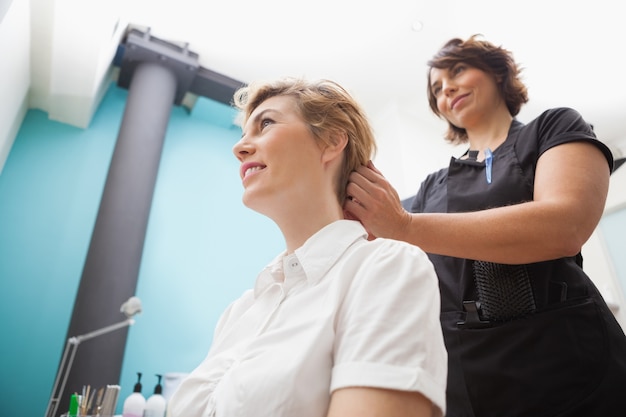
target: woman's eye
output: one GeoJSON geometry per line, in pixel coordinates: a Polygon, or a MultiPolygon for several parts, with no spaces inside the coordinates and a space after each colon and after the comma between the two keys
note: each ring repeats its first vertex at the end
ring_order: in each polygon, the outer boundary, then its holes
{"type": "Polygon", "coordinates": [[[457,65],[453,70],[453,74],[457,75],[466,69],[466,66],[464,65],[457,65]]]}
{"type": "Polygon", "coordinates": [[[261,129],[262,129],[273,123],[273,120],[272,120],[268,118],[264,118],[266,119],[262,119],[260,123],[261,129]]]}
{"type": "Polygon", "coordinates": [[[437,86],[432,88],[432,93],[434,96],[438,96],[439,95],[441,91],[441,87],[439,86],[437,86]]]}

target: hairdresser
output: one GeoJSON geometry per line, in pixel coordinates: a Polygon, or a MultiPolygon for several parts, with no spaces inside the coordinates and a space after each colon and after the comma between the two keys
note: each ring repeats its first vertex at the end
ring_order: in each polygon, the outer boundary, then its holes
{"type": "Polygon", "coordinates": [[[452,158],[448,166],[425,177],[408,212],[404,210],[396,191],[371,163],[354,171],[350,178],[344,207],[347,217],[358,218],[372,236],[397,239],[417,245],[427,252],[438,274],[441,297],[441,321],[448,353],[447,417],[501,417],[510,416],[557,417],[626,416],[626,339],[609,308],[582,267],[581,248],[597,226],[604,209],[613,162],[611,152],[596,136],[591,125],[573,108],[551,108],[525,125],[515,117],[528,100],[527,89],[520,78],[520,70],[510,52],[475,35],[467,39],[450,39],[429,62],[427,94],[432,112],[449,123],[445,139],[453,144],[466,144],[466,153],[452,158]]]}

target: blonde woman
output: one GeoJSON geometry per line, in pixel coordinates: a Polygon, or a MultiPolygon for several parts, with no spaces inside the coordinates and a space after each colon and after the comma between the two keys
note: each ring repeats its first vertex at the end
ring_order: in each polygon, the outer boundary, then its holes
{"type": "Polygon", "coordinates": [[[244,205],[274,220],[285,238],[285,249],[259,274],[253,288],[231,304],[220,319],[207,358],[182,383],[169,404],[169,417],[248,416],[294,417],[443,416],[445,406],[446,356],[439,320],[439,298],[437,279],[432,265],[420,248],[398,241],[382,239],[371,241],[360,222],[344,219],[342,207],[349,173],[372,157],[375,150],[374,135],[362,109],[342,87],[328,80],[312,82],[298,79],[283,79],[273,82],[252,84],[235,94],[235,105],[241,110],[243,135],[232,151],[240,162],[244,205]]]}

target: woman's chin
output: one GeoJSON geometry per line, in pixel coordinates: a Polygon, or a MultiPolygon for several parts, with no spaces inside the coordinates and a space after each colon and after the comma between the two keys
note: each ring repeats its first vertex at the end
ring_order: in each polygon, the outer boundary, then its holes
{"type": "Polygon", "coordinates": [[[247,190],[244,193],[242,197],[242,201],[244,205],[245,206],[250,209],[259,212],[263,215],[263,204],[261,204],[260,199],[254,196],[255,195],[247,190]]]}

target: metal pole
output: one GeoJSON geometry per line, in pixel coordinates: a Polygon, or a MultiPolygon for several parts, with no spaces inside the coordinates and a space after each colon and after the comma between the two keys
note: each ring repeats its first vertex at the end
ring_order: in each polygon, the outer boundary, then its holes
{"type": "MultiPolygon", "coordinates": [[[[165,135],[177,89],[177,79],[175,73],[166,66],[156,62],[146,62],[137,64],[130,84],[126,107],[111,162],[75,302],[67,337],[101,327],[117,319],[119,315],[119,305],[135,293],[150,209],[165,135]]],[[[97,342],[84,345],[76,355],[73,369],[69,373],[66,387],[59,395],[59,409],[64,413],[69,405],[70,393],[81,391],[84,385],[103,386],[119,382],[128,329],[110,335],[97,342]]]]}

